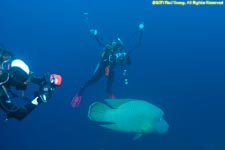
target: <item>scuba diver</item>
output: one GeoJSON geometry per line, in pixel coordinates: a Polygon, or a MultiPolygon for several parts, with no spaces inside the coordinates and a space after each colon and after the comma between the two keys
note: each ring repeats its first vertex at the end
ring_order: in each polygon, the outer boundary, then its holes
{"type": "Polygon", "coordinates": [[[103,50],[101,54],[100,60],[91,78],[82,86],[80,88],[73,98],[71,102],[71,106],[73,107],[77,107],[82,99],[82,96],[86,88],[90,86],[99,80],[102,76],[106,76],[107,80],[106,87],[106,92],[109,98],[113,99],[116,96],[112,93],[111,88],[112,85],[114,80],[115,68],[117,65],[121,68],[124,78],[124,84],[128,84],[127,70],[127,66],[131,64],[130,53],[141,45],[141,41],[143,33],[144,24],[140,22],[138,29],[138,31],[133,35],[136,35],[136,33],[140,33],[140,35],[138,43],[134,48],[127,52],[124,49],[124,45],[121,39],[119,37],[115,40],[111,41],[106,44],[99,39],[97,30],[95,29],[91,29],[90,31],[91,33],[95,38],[97,42],[100,46],[103,46],[103,50]]]}
{"type": "Polygon", "coordinates": [[[13,118],[17,120],[22,120],[36,108],[39,104],[47,102],[51,98],[54,91],[56,87],[61,85],[62,79],[61,75],[55,74],[49,74],[47,80],[47,75],[43,75],[42,77],[36,77],[29,69],[29,68],[25,62],[19,59],[15,58],[12,53],[1,46],[0,49],[0,107],[6,114],[6,122],[9,118],[13,118]],[[24,91],[26,90],[29,83],[33,83],[39,86],[38,90],[34,91],[34,98],[29,98],[24,96],[24,91]],[[15,98],[20,98],[26,100],[23,106],[19,106],[14,102],[15,98]],[[22,91],[21,97],[15,93],[17,90],[22,91]]]}

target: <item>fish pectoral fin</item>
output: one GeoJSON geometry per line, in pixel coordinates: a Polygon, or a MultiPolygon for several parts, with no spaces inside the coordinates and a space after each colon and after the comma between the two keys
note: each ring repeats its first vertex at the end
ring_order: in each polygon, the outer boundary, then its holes
{"type": "Polygon", "coordinates": [[[142,137],[144,135],[141,133],[137,133],[133,138],[133,140],[136,140],[142,137]]]}
{"type": "Polygon", "coordinates": [[[103,124],[99,125],[99,126],[107,128],[113,130],[115,130],[119,131],[119,129],[117,125],[118,124],[113,124],[115,123],[111,124],[103,124]]]}

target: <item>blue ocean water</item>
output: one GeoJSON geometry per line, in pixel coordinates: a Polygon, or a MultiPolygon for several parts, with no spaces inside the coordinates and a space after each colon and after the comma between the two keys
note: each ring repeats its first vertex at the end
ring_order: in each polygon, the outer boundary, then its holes
{"type": "MultiPolygon", "coordinates": [[[[7,124],[0,128],[0,150],[11,150],[15,149],[28,150],[59,150],[63,149],[70,150],[150,150],[225,150],[225,93],[225,63],[224,58],[225,40],[224,6],[152,6],[150,1],[146,0],[140,1],[117,0],[111,1],[98,0],[94,1],[85,0],[81,1],[63,0],[40,0],[36,1],[20,0],[0,0],[0,41],[17,56],[28,63],[32,71],[40,75],[46,72],[57,73],[63,75],[63,85],[57,89],[51,101],[38,107],[24,121],[9,120],[7,124]],[[129,68],[129,85],[125,87],[120,73],[117,74],[113,89],[118,98],[134,98],[147,100],[163,109],[165,113],[165,119],[169,122],[170,127],[167,133],[159,135],[146,135],[136,141],[131,141],[134,135],[113,131],[99,127],[88,119],[87,114],[89,105],[95,101],[102,101],[106,96],[104,90],[105,78],[86,90],[84,98],[79,107],[75,109],[70,107],[70,102],[76,91],[91,75],[99,59],[101,49],[88,31],[89,27],[98,29],[99,35],[107,41],[119,37],[123,40],[127,40],[137,28],[138,24],[144,20],[145,25],[142,45],[131,54],[132,64],[129,68]]],[[[130,44],[124,46],[129,49],[138,40],[134,38],[130,44]]],[[[1,110],[0,117],[2,121],[4,114],[1,110]]]]}

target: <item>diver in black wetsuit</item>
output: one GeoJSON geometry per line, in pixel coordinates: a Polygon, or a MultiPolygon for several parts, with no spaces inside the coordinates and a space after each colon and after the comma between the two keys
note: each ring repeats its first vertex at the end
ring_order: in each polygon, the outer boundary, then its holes
{"type": "Polygon", "coordinates": [[[54,74],[50,75],[49,81],[44,77],[46,76],[40,77],[35,77],[33,73],[31,74],[29,70],[29,68],[23,61],[19,59],[15,59],[14,55],[9,51],[1,47],[0,48],[0,109],[2,109],[6,114],[6,119],[10,118],[14,118],[18,120],[22,120],[23,119],[33,110],[40,104],[49,100],[55,90],[56,86],[59,86],[61,83],[61,76],[59,75],[54,74]],[[38,85],[39,85],[39,91],[35,91],[35,97],[31,99],[29,99],[29,102],[25,104],[26,105],[20,107],[16,105],[13,101],[13,98],[18,97],[22,99],[27,99],[26,97],[21,95],[20,97],[12,90],[18,90],[22,91],[26,90],[28,83],[34,83],[38,85]]]}
{"type": "Polygon", "coordinates": [[[115,98],[115,97],[111,90],[111,87],[113,83],[114,79],[114,74],[115,66],[118,65],[120,66],[123,72],[123,74],[125,78],[125,84],[128,84],[127,73],[127,71],[126,66],[131,64],[131,61],[129,56],[130,52],[131,52],[139,46],[142,38],[142,34],[144,26],[143,22],[142,24],[139,24],[139,28],[140,36],[138,45],[135,48],[128,52],[125,52],[123,48],[123,43],[120,38],[118,38],[106,44],[105,44],[101,41],[97,35],[97,30],[95,29],[91,29],[90,31],[100,46],[103,46],[103,50],[101,56],[100,62],[98,64],[92,77],[82,86],[80,88],[74,97],[71,103],[71,106],[74,107],[78,106],[82,98],[83,92],[84,92],[86,88],[90,86],[96,82],[104,75],[107,77],[106,92],[109,98],[115,98]]]}

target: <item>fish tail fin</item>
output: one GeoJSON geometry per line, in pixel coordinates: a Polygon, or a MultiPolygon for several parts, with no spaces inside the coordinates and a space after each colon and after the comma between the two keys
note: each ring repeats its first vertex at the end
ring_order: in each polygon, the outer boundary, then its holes
{"type": "Polygon", "coordinates": [[[94,121],[101,122],[106,122],[107,120],[107,118],[105,116],[107,112],[107,111],[111,110],[111,108],[104,104],[99,102],[95,102],[93,103],[89,106],[89,108],[88,115],[89,119],[94,121]]]}
{"type": "Polygon", "coordinates": [[[133,138],[133,140],[136,140],[142,137],[144,135],[141,133],[137,133],[133,138]]]}

